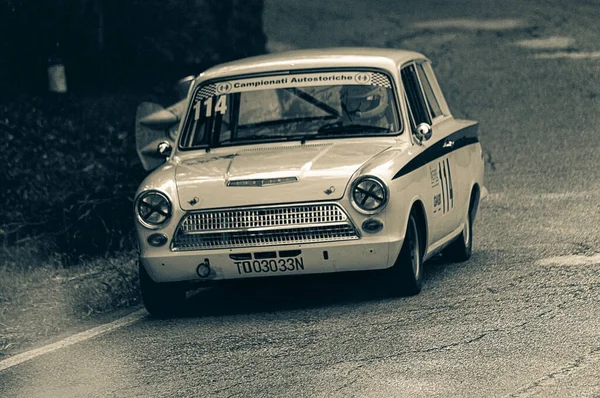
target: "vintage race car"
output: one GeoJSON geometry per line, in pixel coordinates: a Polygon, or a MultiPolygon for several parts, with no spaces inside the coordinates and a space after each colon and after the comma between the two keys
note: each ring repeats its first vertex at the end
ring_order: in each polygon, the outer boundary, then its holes
{"type": "Polygon", "coordinates": [[[182,306],[189,282],[374,270],[383,273],[382,284],[393,293],[410,296],[419,293],[423,284],[423,262],[437,254],[454,261],[465,261],[471,257],[473,237],[472,228],[479,204],[486,191],[483,185],[484,163],[475,121],[453,118],[428,58],[416,52],[387,49],[342,48],[298,51],[254,57],[216,66],[194,78],[185,100],[167,109],[145,103],[138,111],[137,129],[138,149],[144,168],[154,169],[137,189],[134,207],[140,247],[140,280],[144,303],[149,313],[165,315],[182,306]]]}

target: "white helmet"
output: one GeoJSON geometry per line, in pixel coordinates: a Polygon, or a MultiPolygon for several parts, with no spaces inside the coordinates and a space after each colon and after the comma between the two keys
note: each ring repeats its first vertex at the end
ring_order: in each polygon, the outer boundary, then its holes
{"type": "Polygon", "coordinates": [[[387,109],[388,105],[387,91],[384,87],[369,85],[348,85],[344,87],[346,92],[342,94],[342,99],[350,115],[363,119],[368,119],[381,117],[387,109]]]}

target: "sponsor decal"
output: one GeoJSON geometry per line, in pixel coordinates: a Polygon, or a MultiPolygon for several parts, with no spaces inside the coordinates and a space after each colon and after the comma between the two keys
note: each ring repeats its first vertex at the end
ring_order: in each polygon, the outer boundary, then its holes
{"type": "Polygon", "coordinates": [[[454,200],[454,195],[452,177],[450,166],[449,158],[447,158],[441,160],[434,164],[430,164],[429,168],[432,188],[434,188],[433,201],[433,213],[439,213],[437,212],[445,213],[453,209],[454,205],[453,198],[454,200]]]}
{"type": "Polygon", "coordinates": [[[439,177],[437,168],[432,167],[430,164],[431,187],[436,187],[438,184],[439,186],[439,177]]]}
{"type": "Polygon", "coordinates": [[[392,87],[391,82],[388,76],[382,73],[376,72],[322,72],[320,73],[290,74],[257,78],[252,78],[233,80],[202,86],[197,92],[195,96],[196,101],[209,98],[218,95],[223,95],[231,93],[267,89],[289,88],[328,85],[373,85],[388,88],[392,87]]]}
{"type": "Polygon", "coordinates": [[[441,210],[442,203],[441,194],[435,194],[433,197],[433,208],[434,208],[433,212],[434,214],[441,210]]]}
{"type": "MultiPolygon", "coordinates": [[[[316,73],[267,77],[238,80],[234,80],[217,85],[217,93],[224,94],[224,93],[250,91],[258,89],[275,88],[284,88],[325,85],[344,84],[363,85],[374,84],[371,76],[377,73],[367,72],[331,72],[327,73],[316,73]]],[[[377,74],[381,76],[377,82],[389,84],[389,79],[383,75],[377,74]]]]}

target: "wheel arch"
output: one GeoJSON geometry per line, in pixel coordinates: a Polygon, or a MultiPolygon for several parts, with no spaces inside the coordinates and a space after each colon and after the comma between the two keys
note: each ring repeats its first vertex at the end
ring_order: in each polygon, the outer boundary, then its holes
{"type": "Polygon", "coordinates": [[[418,225],[421,229],[419,234],[422,250],[422,254],[427,253],[428,235],[428,228],[427,217],[424,205],[420,199],[416,199],[411,206],[410,211],[411,212],[415,211],[417,217],[417,221],[418,225]]]}
{"type": "Polygon", "coordinates": [[[472,221],[473,222],[474,222],[477,214],[480,201],[481,194],[481,190],[479,185],[478,183],[474,183],[472,189],[471,188],[471,193],[469,201],[469,207],[470,217],[472,221]]]}

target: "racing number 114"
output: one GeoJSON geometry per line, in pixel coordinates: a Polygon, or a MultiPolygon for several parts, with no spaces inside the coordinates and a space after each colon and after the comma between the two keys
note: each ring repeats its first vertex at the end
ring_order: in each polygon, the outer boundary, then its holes
{"type": "MultiPolygon", "coordinates": [[[[199,101],[193,106],[195,113],[194,120],[199,120],[200,118],[202,108],[205,107],[206,110],[205,117],[212,117],[213,107],[213,96],[203,101],[199,101]]],[[[216,113],[224,114],[227,109],[226,95],[222,95],[218,97],[214,111],[216,113]]]]}

